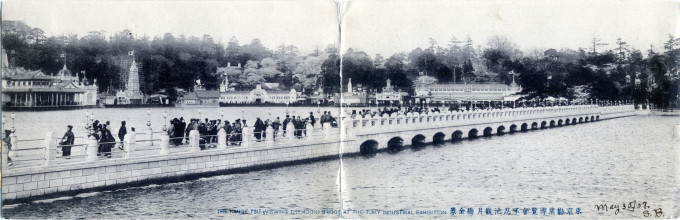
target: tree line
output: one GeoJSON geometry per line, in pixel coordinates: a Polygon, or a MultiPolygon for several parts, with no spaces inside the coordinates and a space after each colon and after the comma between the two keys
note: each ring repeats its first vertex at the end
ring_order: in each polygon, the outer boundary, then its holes
{"type": "Polygon", "coordinates": [[[619,37],[611,46],[596,36],[586,48],[540,49],[524,50],[505,36],[493,35],[480,45],[468,36],[462,39],[452,36],[448,42],[441,44],[434,39],[429,39],[429,46],[393,54],[388,57],[378,54],[372,55],[350,48],[341,53],[335,45],[319,48],[308,54],[301,53],[296,46],[282,44],[273,48],[266,48],[258,38],[242,45],[234,36],[225,44],[216,41],[209,34],[199,37],[168,34],[153,37],[136,35],[129,29],[107,36],[105,31],[92,31],[84,36],[45,36],[43,31],[16,21],[2,21],[2,44],[14,66],[55,74],[65,64],[79,76],[98,79],[100,92],[113,91],[126,83],[119,80],[120,60],[129,59],[128,51],[134,51],[135,60],[141,63],[146,93],[166,92],[173,96],[176,89],[192,90],[195,79],[200,79],[207,89],[217,89],[224,76],[228,76],[230,84],[238,90],[248,90],[263,82],[278,83],[281,89],[295,89],[309,94],[321,87],[328,96],[339,92],[351,77],[354,85],[360,84],[366,90],[381,91],[387,78],[400,90],[412,94],[416,85],[423,82],[458,83],[511,83],[514,75],[516,83],[522,86],[527,99],[554,97],[562,97],[583,101],[587,99],[612,100],[634,100],[640,103],[649,101],[660,107],[678,107],[678,64],[680,60],[680,39],[671,35],[659,50],[652,45],[644,53],[619,37]]]}
{"type": "MultiPolygon", "coordinates": [[[[454,36],[444,47],[431,38],[427,48],[416,48],[407,53],[403,52],[393,54],[386,59],[379,53],[372,58],[364,52],[349,49],[343,54],[342,65],[343,85],[349,77],[355,82],[361,82],[366,89],[379,91],[385,84],[385,79],[389,78],[399,88],[412,94],[415,84],[424,82],[455,83],[497,83],[510,84],[513,79],[523,88],[524,100],[540,100],[550,97],[561,97],[582,102],[590,100],[633,100],[638,103],[652,103],[661,108],[677,108],[680,103],[678,96],[680,88],[680,38],[669,35],[661,50],[651,45],[644,55],[641,50],[632,47],[620,37],[610,48],[598,36],[593,36],[593,44],[587,48],[569,49],[535,49],[528,51],[521,51],[519,46],[504,36],[495,35],[488,38],[484,45],[476,45],[469,36],[460,41],[454,36]]],[[[323,72],[325,78],[331,78],[340,62],[324,62],[323,72]]],[[[340,84],[337,82],[323,84],[329,86],[340,84]]]]}
{"type": "Polygon", "coordinates": [[[217,89],[224,78],[225,74],[229,77],[230,84],[238,89],[252,89],[258,84],[265,82],[279,83],[282,89],[295,88],[300,91],[311,91],[316,87],[321,65],[331,54],[338,54],[334,45],[329,45],[323,49],[316,49],[312,54],[301,54],[296,46],[282,44],[273,49],[265,47],[259,39],[254,39],[244,45],[233,36],[226,45],[215,41],[211,35],[205,35],[201,37],[167,34],[151,37],[138,35],[129,30],[124,30],[113,34],[107,38],[105,31],[92,31],[84,36],[71,35],[65,36],[45,36],[42,30],[30,27],[21,22],[13,21],[2,21],[2,46],[7,52],[12,65],[32,70],[40,70],[48,74],[53,74],[59,71],[65,63],[69,69],[81,78],[86,76],[91,80],[97,78],[100,92],[113,92],[126,83],[120,81],[121,61],[132,59],[129,53],[134,50],[134,58],[141,66],[145,93],[153,93],[161,91],[172,93],[177,89],[192,90],[195,80],[200,80],[207,89],[217,89]]]}

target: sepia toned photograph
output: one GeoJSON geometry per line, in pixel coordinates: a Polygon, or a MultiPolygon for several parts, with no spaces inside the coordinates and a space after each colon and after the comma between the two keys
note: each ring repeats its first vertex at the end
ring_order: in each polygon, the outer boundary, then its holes
{"type": "Polygon", "coordinates": [[[1,107],[2,122],[1,217],[5,219],[451,219],[456,218],[675,219],[680,217],[680,4],[673,0],[632,1],[436,0],[229,0],[215,1],[169,0],[4,0],[0,2],[2,64],[1,107]]]}

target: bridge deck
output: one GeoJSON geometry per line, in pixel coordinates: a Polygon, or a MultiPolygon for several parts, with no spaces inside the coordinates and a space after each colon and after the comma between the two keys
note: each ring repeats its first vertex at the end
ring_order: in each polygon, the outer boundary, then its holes
{"type": "MultiPolygon", "coordinates": [[[[310,131],[313,135],[299,139],[286,137],[270,141],[256,142],[249,131],[244,131],[244,137],[249,138],[240,146],[228,146],[224,149],[210,147],[205,150],[198,150],[197,131],[189,145],[169,146],[169,154],[160,154],[161,149],[170,142],[154,142],[154,146],[143,146],[144,141],[138,142],[135,152],[126,152],[114,148],[112,158],[102,158],[89,162],[85,160],[86,154],[84,147],[76,147],[72,150],[74,154],[71,160],[58,157],[47,159],[45,147],[50,148],[55,146],[38,146],[36,150],[20,151],[18,157],[13,158],[16,162],[13,167],[3,166],[3,200],[9,203],[24,199],[33,199],[58,194],[71,194],[105,188],[118,188],[153,180],[168,181],[180,181],[185,177],[200,174],[223,174],[239,170],[276,166],[326,158],[338,158],[341,153],[363,153],[362,144],[374,140],[381,144],[381,148],[386,148],[389,139],[399,135],[405,139],[422,135],[430,140],[441,131],[450,132],[467,129],[482,129],[486,126],[504,125],[541,122],[548,119],[555,120],[571,118],[582,118],[599,116],[604,119],[635,115],[633,106],[612,106],[608,107],[588,106],[579,106],[571,108],[558,107],[466,112],[452,112],[422,115],[396,115],[392,117],[358,118],[346,118],[342,120],[341,127],[325,130],[318,129],[310,131]]],[[[226,142],[226,136],[217,138],[226,142]]],[[[142,139],[143,134],[135,134],[142,139]]]]}

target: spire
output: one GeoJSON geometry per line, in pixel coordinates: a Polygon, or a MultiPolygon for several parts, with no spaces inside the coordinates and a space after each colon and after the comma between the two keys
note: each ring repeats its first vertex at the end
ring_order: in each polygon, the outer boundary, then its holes
{"type": "Polygon", "coordinates": [[[87,80],[87,75],[85,71],[82,71],[83,75],[84,75],[82,81],[82,85],[88,85],[89,83],[88,78],[87,80]]]}
{"type": "Polygon", "coordinates": [[[132,71],[137,72],[138,70],[137,65],[135,60],[133,58],[133,61],[130,68],[130,72],[134,72],[132,71]]]}
{"type": "Polygon", "coordinates": [[[127,86],[126,84],[127,91],[130,95],[130,97],[135,97],[141,95],[140,89],[139,72],[136,62],[135,63],[134,59],[130,67],[129,72],[127,86]]]}
{"type": "Polygon", "coordinates": [[[348,81],[347,92],[352,92],[352,87],[351,78],[349,78],[348,81]]]}
{"type": "Polygon", "coordinates": [[[66,77],[71,77],[72,75],[70,71],[67,67],[65,63],[63,67],[60,71],[59,71],[57,75],[60,79],[64,79],[66,77]]]}

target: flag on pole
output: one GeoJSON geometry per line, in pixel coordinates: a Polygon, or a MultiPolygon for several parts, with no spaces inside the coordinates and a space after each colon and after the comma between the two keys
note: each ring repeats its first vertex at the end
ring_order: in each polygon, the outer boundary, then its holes
{"type": "Polygon", "coordinates": [[[129,50],[128,55],[133,56],[134,55],[134,51],[130,51],[129,50]]]}

